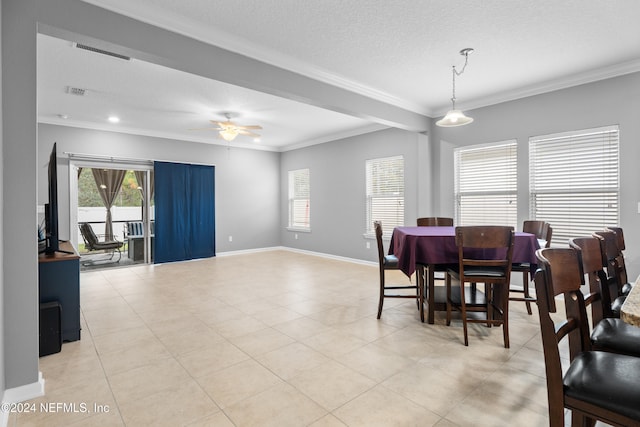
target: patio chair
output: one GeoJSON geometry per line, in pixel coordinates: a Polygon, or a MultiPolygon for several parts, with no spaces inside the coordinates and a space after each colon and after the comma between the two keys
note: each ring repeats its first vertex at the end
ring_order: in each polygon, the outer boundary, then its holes
{"type": "Polygon", "coordinates": [[[124,243],[118,240],[100,241],[98,237],[93,230],[91,224],[85,222],[78,224],[82,237],[85,243],[85,249],[90,252],[95,251],[111,252],[111,256],[108,260],[112,260],[116,252],[118,253],[118,259],[112,262],[119,262],[122,256],[121,249],[124,243]]]}

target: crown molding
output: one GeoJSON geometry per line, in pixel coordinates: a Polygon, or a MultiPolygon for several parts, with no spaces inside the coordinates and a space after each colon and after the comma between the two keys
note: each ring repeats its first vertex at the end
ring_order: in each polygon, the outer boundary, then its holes
{"type": "Polygon", "coordinates": [[[324,143],[338,140],[386,129],[389,127],[378,124],[372,124],[362,127],[346,131],[323,136],[318,138],[288,145],[281,147],[280,152],[290,151],[307,147],[324,143]]]}
{"type": "MultiPolygon", "coordinates": [[[[640,59],[639,59],[588,71],[565,77],[531,85],[513,90],[475,99],[468,102],[456,102],[458,108],[466,111],[489,106],[533,96],[604,80],[621,76],[633,73],[640,71],[640,59]]],[[[449,108],[445,107],[430,112],[431,117],[438,117],[446,114],[449,108]]]]}
{"type": "Polygon", "coordinates": [[[66,119],[58,119],[47,117],[38,117],[38,123],[39,123],[86,129],[113,132],[166,139],[199,143],[203,143],[211,145],[217,145],[235,148],[242,148],[263,151],[278,152],[281,148],[262,145],[259,143],[248,143],[236,140],[229,142],[216,138],[189,137],[183,134],[164,132],[151,131],[138,128],[104,125],[89,122],[77,121],[66,119]]]}

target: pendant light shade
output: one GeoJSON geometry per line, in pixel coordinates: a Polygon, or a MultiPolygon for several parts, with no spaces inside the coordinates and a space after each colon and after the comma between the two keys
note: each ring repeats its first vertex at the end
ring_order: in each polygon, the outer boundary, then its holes
{"type": "Polygon", "coordinates": [[[454,65],[452,68],[453,87],[451,102],[452,100],[452,109],[448,111],[444,117],[436,122],[436,125],[442,127],[455,127],[465,125],[473,122],[473,118],[467,116],[460,110],[456,109],[455,103],[456,99],[455,90],[456,77],[462,74],[465,70],[468,60],[468,55],[474,50],[471,48],[465,48],[460,51],[461,55],[465,56],[465,62],[463,68],[459,73],[454,65]]]}
{"type": "Polygon", "coordinates": [[[474,119],[465,115],[461,110],[453,109],[448,111],[444,117],[436,122],[436,125],[443,127],[453,127],[465,125],[471,123],[474,119]]]}

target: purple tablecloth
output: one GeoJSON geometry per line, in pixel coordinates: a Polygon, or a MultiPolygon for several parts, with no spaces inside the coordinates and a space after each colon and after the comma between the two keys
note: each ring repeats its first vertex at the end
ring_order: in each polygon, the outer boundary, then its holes
{"type": "MultiPolygon", "coordinates": [[[[413,227],[396,227],[393,232],[390,244],[389,253],[395,255],[399,261],[399,267],[408,277],[415,273],[416,263],[425,264],[458,264],[458,249],[455,243],[455,227],[431,226],[413,227]]],[[[539,247],[538,241],[535,235],[528,233],[516,232],[512,259],[512,263],[526,263],[537,264],[535,252],[539,247]]]]}

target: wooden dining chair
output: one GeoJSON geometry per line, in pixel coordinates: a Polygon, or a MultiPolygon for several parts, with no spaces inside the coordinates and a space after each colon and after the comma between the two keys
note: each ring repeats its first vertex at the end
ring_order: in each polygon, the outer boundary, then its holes
{"type": "MultiPolygon", "coordinates": [[[[536,298],[531,295],[530,291],[530,287],[533,276],[532,268],[530,263],[514,263],[512,266],[512,272],[518,272],[522,273],[522,288],[510,286],[510,301],[520,301],[525,303],[528,315],[532,315],[531,302],[535,303],[536,298]],[[522,296],[511,296],[512,293],[524,294],[522,296]]],[[[550,247],[552,236],[552,228],[548,222],[537,220],[525,220],[523,224],[523,232],[534,234],[539,241],[545,241],[544,247],[550,247]]]]}
{"type": "Polygon", "coordinates": [[[554,427],[564,426],[565,408],[571,410],[573,426],[593,425],[596,420],[616,426],[640,426],[640,383],[632,372],[640,372],[640,358],[608,352],[592,350],[589,335],[589,328],[584,299],[579,287],[584,279],[578,252],[571,248],[547,248],[537,251],[538,269],[534,275],[546,373],[549,419],[549,426],[554,427]],[[569,365],[563,369],[559,346],[566,336],[569,342],[569,365]],[[564,297],[565,315],[550,314],[557,312],[556,299],[559,295],[564,297]]]}
{"type": "Polygon", "coordinates": [[[625,260],[623,252],[626,248],[623,230],[621,227],[607,227],[605,231],[613,231],[616,236],[616,246],[617,252],[616,261],[620,276],[620,281],[623,282],[621,290],[622,295],[627,295],[630,291],[633,285],[628,279],[625,263],[625,260]]]}
{"type": "Polygon", "coordinates": [[[453,226],[453,218],[443,217],[422,217],[417,219],[417,226],[453,226]]]}
{"type": "Polygon", "coordinates": [[[451,321],[451,312],[453,308],[460,310],[463,324],[464,344],[468,347],[468,323],[484,323],[488,326],[497,325],[502,325],[505,348],[509,348],[508,317],[509,288],[514,239],[513,227],[497,226],[468,226],[464,227],[456,227],[456,244],[458,248],[458,266],[447,270],[446,282],[447,294],[447,326],[451,321]],[[452,298],[451,278],[459,282],[460,292],[459,299],[452,298]],[[467,288],[464,283],[484,283],[484,293],[472,287],[467,288]],[[486,312],[486,320],[468,316],[468,312],[486,312]]]}
{"type": "Polygon", "coordinates": [[[416,285],[386,285],[385,272],[389,270],[399,270],[399,266],[397,257],[391,254],[385,254],[383,243],[383,233],[381,221],[374,221],[374,226],[377,244],[379,267],[379,301],[377,318],[380,319],[385,298],[408,298],[417,299],[417,303],[421,319],[424,323],[424,308],[423,287],[416,283],[416,285]],[[414,290],[416,294],[403,293],[399,293],[400,290],[414,290]]]}
{"type": "Polygon", "coordinates": [[[617,237],[613,231],[607,230],[602,230],[592,234],[600,240],[603,258],[602,261],[603,265],[606,269],[609,287],[611,291],[611,308],[615,317],[620,317],[620,311],[630,287],[627,280],[626,267],[624,261],[624,257],[618,247],[617,237]]]}
{"type": "MultiPolygon", "coordinates": [[[[618,318],[614,318],[611,309],[611,300],[606,274],[603,269],[601,247],[598,237],[588,236],[569,239],[569,246],[577,251],[584,275],[587,279],[589,290],[584,296],[585,306],[591,308],[592,331],[590,336],[593,349],[608,351],[640,357],[640,328],[629,324],[618,318]]],[[[584,290],[584,281],[580,287],[584,290]]]]}
{"type": "MultiPolygon", "coordinates": [[[[448,264],[441,265],[435,264],[430,266],[423,264],[417,264],[416,267],[417,278],[425,288],[422,293],[427,297],[430,287],[435,293],[435,287],[429,283],[431,276],[435,280],[441,281],[445,279],[446,271],[448,268],[448,264]],[[433,270],[430,273],[429,269],[433,270]]],[[[421,217],[417,219],[417,226],[453,226],[453,218],[445,217],[421,217]]],[[[428,304],[428,315],[429,319],[433,319],[434,313],[434,309],[433,304],[428,304]]]]}

